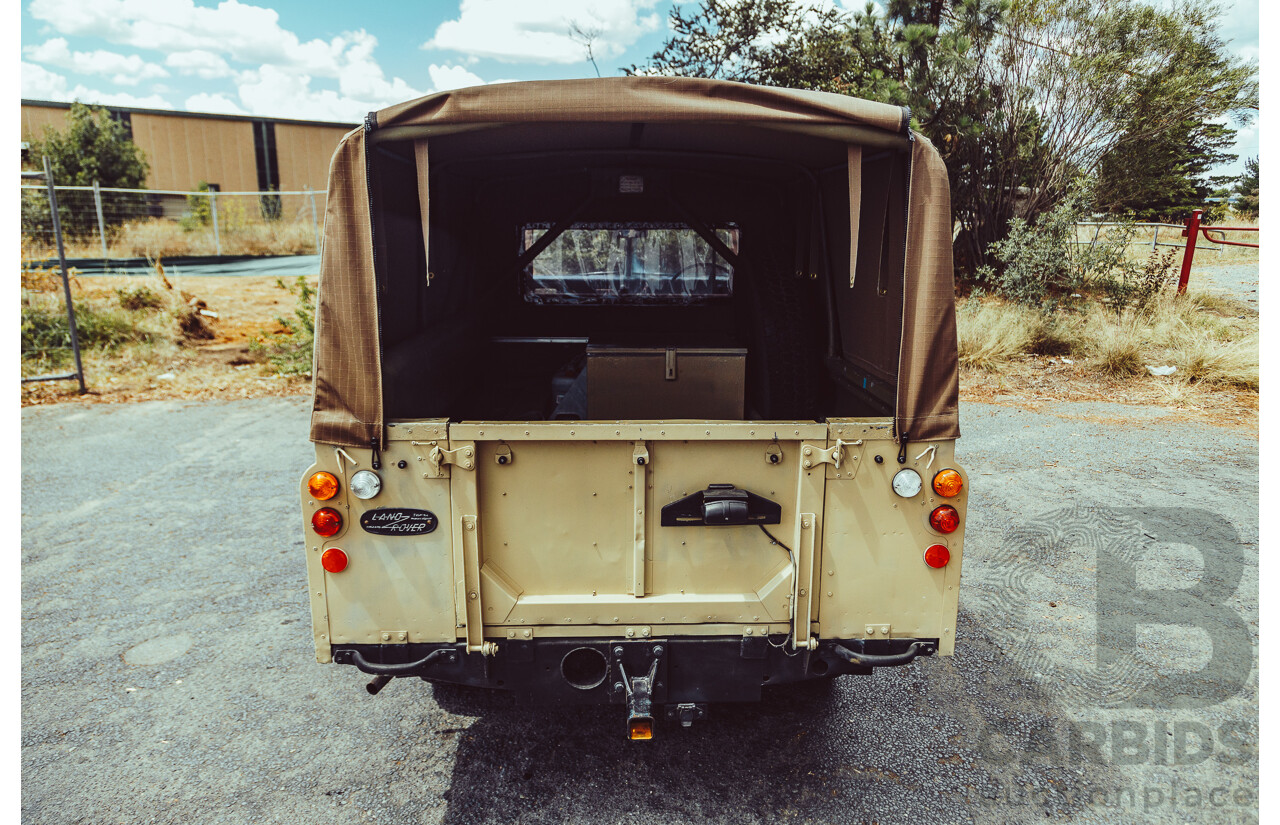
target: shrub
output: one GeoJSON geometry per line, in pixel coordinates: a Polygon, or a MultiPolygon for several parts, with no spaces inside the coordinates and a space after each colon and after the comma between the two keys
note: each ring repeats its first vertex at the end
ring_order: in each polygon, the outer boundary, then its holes
{"type": "MultiPolygon", "coordinates": [[[[21,352],[24,360],[33,360],[55,365],[68,362],[71,356],[71,336],[66,312],[61,301],[51,296],[39,296],[28,293],[23,296],[21,308],[21,352]]],[[[114,350],[129,342],[151,342],[155,336],[151,331],[142,327],[126,312],[84,300],[74,301],[79,343],[82,350],[93,349],[114,350]]]]}
{"type": "Polygon", "coordinates": [[[1141,264],[1127,260],[1120,262],[1115,271],[1101,277],[1099,283],[1101,290],[1117,313],[1122,313],[1125,308],[1131,306],[1141,311],[1148,311],[1158,296],[1165,293],[1174,280],[1176,249],[1163,254],[1154,251],[1141,264]]]}
{"type": "Polygon", "coordinates": [[[1024,304],[1052,306],[1062,299],[1105,280],[1125,263],[1125,250],[1136,231],[1131,222],[1124,222],[1086,243],[1078,242],[1076,223],[1087,215],[1086,205],[1089,201],[1088,189],[1078,188],[1031,224],[1020,218],[1014,218],[1005,239],[992,244],[993,255],[1003,267],[998,271],[986,266],[978,273],[998,295],[1024,304]]]}
{"type": "Polygon", "coordinates": [[[277,374],[310,376],[312,370],[315,318],[315,289],[310,286],[305,276],[299,276],[292,287],[277,278],[277,286],[296,296],[294,318],[276,318],[283,331],[261,333],[257,339],[250,342],[250,351],[258,360],[266,362],[277,374]]]}
{"type": "Polygon", "coordinates": [[[122,287],[115,289],[120,305],[127,310],[136,311],[151,309],[159,309],[163,304],[163,298],[147,286],[140,285],[133,287],[122,287]]]}

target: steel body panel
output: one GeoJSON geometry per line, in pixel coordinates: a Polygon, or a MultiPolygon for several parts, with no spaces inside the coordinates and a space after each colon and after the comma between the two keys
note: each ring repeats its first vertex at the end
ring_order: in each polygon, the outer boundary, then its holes
{"type": "Polygon", "coordinates": [[[794,602],[800,644],[815,639],[937,638],[942,656],[953,652],[968,478],[954,460],[954,441],[908,443],[903,466],[888,418],[799,422],[395,422],[380,456],[383,490],[368,502],[349,496],[346,483],[353,471],[371,468],[372,451],[317,446],[317,460],[301,481],[317,659],[328,662],[331,644],[384,644],[464,641],[472,646],[540,638],[596,638],[788,634],[794,602]],[[730,483],[781,504],[781,522],[767,529],[792,552],[773,543],[756,525],[661,527],[661,507],[717,483],[730,483]],[[365,532],[359,524],[360,514],[379,507],[421,508],[437,514],[438,527],[426,535],[388,536],[365,532]],[[334,506],[345,519],[342,533],[321,541],[310,529],[309,518],[320,506],[334,506]],[[341,491],[330,503],[309,498],[305,478],[324,469],[340,478],[341,491]],[[966,484],[959,496],[945,500],[931,490],[933,473],[948,467],[960,470],[966,484]],[[895,495],[889,481],[902,466],[920,471],[925,490],[908,500],[895,495]],[[946,502],[961,513],[961,529],[941,535],[927,525],[931,509],[946,502]],[[320,554],[329,547],[341,547],[351,559],[346,571],[329,575],[320,565],[320,554]],[[940,571],[923,564],[923,550],[934,542],[949,547],[952,561],[940,571]],[[643,594],[635,594],[637,545],[644,556],[643,594]],[[432,463],[434,448],[449,451],[455,463],[432,463]],[[465,448],[474,450],[469,470],[461,462],[465,448]],[[636,478],[645,479],[641,496],[634,488],[636,478]]]}

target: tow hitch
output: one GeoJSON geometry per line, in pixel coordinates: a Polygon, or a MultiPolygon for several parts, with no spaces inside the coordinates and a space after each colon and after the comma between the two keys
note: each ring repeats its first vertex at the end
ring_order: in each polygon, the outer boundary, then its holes
{"type": "Polygon", "coordinates": [[[627,727],[629,740],[652,740],[654,732],[654,721],[652,713],[652,705],[653,691],[658,671],[659,662],[665,650],[660,644],[653,648],[653,660],[647,674],[642,677],[629,677],[622,661],[623,649],[619,646],[613,651],[618,659],[619,671],[626,694],[628,713],[627,727]]]}

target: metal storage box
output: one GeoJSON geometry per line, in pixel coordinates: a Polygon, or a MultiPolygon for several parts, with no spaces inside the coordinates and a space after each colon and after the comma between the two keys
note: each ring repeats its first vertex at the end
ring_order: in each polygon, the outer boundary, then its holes
{"type": "Polygon", "coordinates": [[[587,350],[587,374],[588,414],[591,419],[702,419],[741,420],[744,412],[746,348],[674,348],[589,346],[587,350]]]}

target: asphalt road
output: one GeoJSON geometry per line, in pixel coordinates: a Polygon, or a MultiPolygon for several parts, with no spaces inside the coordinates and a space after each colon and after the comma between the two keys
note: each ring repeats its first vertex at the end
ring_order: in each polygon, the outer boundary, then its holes
{"type": "Polygon", "coordinates": [[[241,402],[31,407],[22,417],[22,812],[30,823],[183,823],[934,822],[1248,822],[1257,820],[1258,456],[1254,433],[1177,423],[1158,410],[1105,404],[1064,405],[1051,414],[974,403],[963,407],[960,452],[972,488],[957,655],[840,680],[829,690],[778,690],[757,705],[713,707],[710,719],[687,730],[664,728],[651,744],[623,741],[619,708],[535,712],[396,680],[374,699],[354,669],[313,662],[295,485],[311,457],[304,399],[266,399],[241,402]]]}

